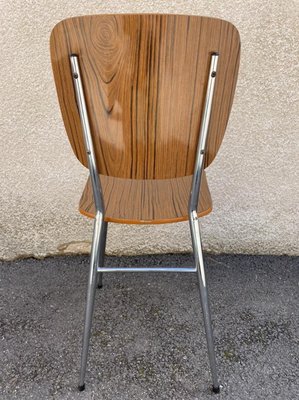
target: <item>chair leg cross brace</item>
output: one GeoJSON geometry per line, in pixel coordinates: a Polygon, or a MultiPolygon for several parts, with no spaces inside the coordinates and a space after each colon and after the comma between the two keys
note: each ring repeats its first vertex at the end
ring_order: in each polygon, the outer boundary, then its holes
{"type": "Polygon", "coordinates": [[[106,268],[98,268],[98,273],[109,272],[180,272],[178,273],[185,272],[189,272],[187,273],[194,272],[192,273],[197,272],[197,268],[195,267],[110,267],[106,268]]]}

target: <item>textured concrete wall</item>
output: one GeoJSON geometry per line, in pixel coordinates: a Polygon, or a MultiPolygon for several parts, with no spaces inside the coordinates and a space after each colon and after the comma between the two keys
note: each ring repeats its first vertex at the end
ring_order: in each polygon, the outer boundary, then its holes
{"type": "MultiPolygon", "coordinates": [[[[77,205],[87,174],[73,155],[65,134],[57,103],[49,57],[49,35],[54,25],[63,18],[83,14],[126,12],[186,13],[219,17],[229,20],[239,28],[242,42],[241,67],[234,105],[225,139],[217,159],[207,171],[214,203],[214,212],[202,221],[204,245],[207,250],[219,252],[232,252],[286,254],[299,254],[298,237],[298,58],[298,2],[293,0],[246,1],[242,0],[146,1],[79,1],[67,0],[13,1],[1,0],[1,89],[0,222],[0,257],[7,259],[19,256],[41,256],[67,251],[86,251],[92,228],[91,222],[78,214],[77,205]]],[[[111,224],[108,240],[108,252],[118,254],[191,250],[187,223],[160,226],[148,227],[126,226],[111,224]]]]}

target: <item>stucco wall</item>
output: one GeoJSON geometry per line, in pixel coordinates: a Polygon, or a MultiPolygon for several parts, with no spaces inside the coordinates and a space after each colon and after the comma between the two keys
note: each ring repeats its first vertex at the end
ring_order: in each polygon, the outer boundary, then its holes
{"type": "MultiPolygon", "coordinates": [[[[54,25],[63,18],[83,14],[122,12],[143,12],[180,13],[215,16],[229,20],[239,28],[242,44],[240,74],[233,108],[225,139],[217,159],[207,171],[215,210],[201,221],[205,249],[217,252],[232,252],[286,254],[299,254],[298,237],[298,51],[298,2],[290,0],[246,1],[242,0],[146,1],[79,1],[67,0],[13,1],[1,0],[0,24],[1,28],[1,126],[0,257],[7,259],[19,256],[55,254],[67,250],[86,251],[91,235],[92,223],[77,213],[77,204],[88,173],[74,157],[65,135],[56,97],[49,58],[49,35],[54,25]]],[[[140,253],[191,250],[187,223],[151,227],[140,227],[111,224],[108,237],[108,253],[140,253]]]]}

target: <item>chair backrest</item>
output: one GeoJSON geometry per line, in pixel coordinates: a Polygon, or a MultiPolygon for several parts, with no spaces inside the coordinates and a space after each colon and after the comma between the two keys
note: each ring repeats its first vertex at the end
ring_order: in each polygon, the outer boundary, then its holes
{"type": "Polygon", "coordinates": [[[219,57],[205,163],[205,167],[210,164],[218,151],[224,135],[233,99],[239,66],[240,43],[238,31],[231,23],[218,19],[196,16],[147,14],[120,14],[116,15],[96,15],[71,18],[60,22],[53,29],[50,42],[52,64],[59,101],[66,130],[73,150],[80,162],[88,166],[73,84],[69,58],[71,54],[78,54],[87,107],[99,173],[116,177],[138,179],[159,179],[180,177],[193,174],[194,163],[209,71],[211,54],[217,52],[219,57]]]}

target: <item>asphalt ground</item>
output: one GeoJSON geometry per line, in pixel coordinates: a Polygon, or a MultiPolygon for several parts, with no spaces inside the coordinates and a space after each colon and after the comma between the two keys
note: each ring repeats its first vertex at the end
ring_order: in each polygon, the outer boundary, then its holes
{"type": "MultiPolygon", "coordinates": [[[[72,399],[134,400],[161,399],[184,400],[207,399],[252,400],[265,399],[298,400],[299,354],[298,337],[299,271],[298,258],[285,256],[216,255],[206,254],[205,258],[214,330],[217,360],[222,388],[220,395],[211,394],[211,384],[196,274],[162,273],[117,273],[104,275],[104,287],[97,291],[85,392],[77,392],[88,267],[88,256],[61,256],[42,260],[30,259],[0,263],[0,400],[23,399],[72,399]]],[[[193,264],[190,254],[167,254],[159,256],[111,257],[106,258],[107,265],[136,266],[160,265],[183,266],[193,264]]]]}

